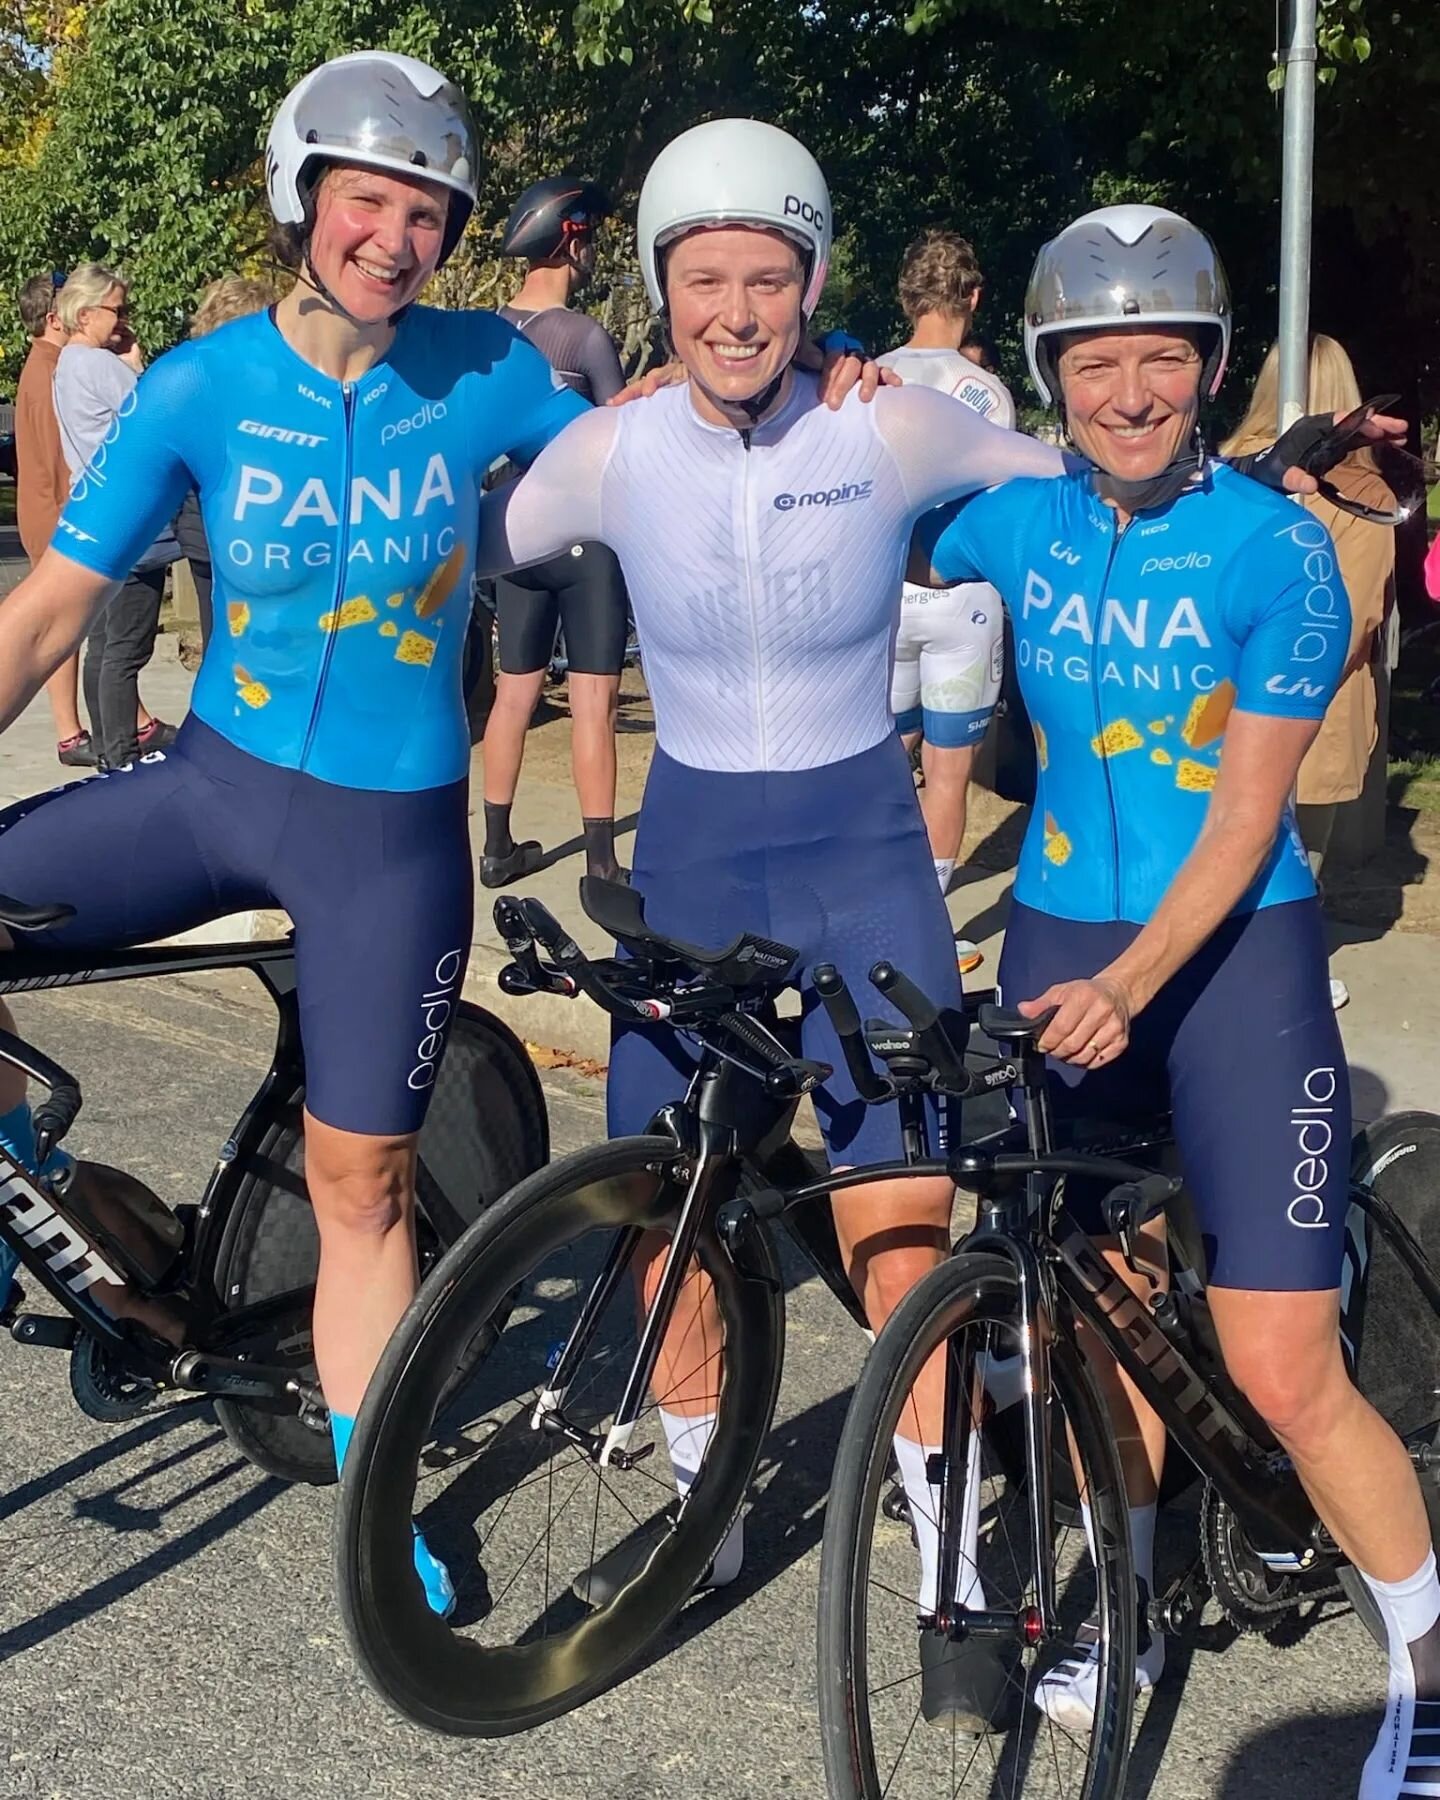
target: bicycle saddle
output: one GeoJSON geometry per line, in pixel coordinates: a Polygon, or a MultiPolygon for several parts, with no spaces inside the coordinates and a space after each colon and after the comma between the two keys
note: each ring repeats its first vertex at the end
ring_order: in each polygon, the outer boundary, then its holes
{"type": "Polygon", "coordinates": [[[22,931],[39,931],[64,922],[74,917],[75,909],[69,905],[59,904],[31,906],[5,895],[0,895],[0,925],[22,931]]]}
{"type": "Polygon", "coordinates": [[[1056,1008],[1052,1008],[1034,1017],[1027,1016],[1014,1009],[988,1004],[979,1006],[978,1021],[981,1031],[994,1042],[1020,1047],[1035,1044],[1055,1015],[1056,1008]]]}
{"type": "Polygon", "coordinates": [[[708,949],[669,938],[650,927],[645,921],[643,894],[632,886],[585,875],[579,883],[582,908],[593,922],[639,958],[683,964],[734,987],[785,984],[799,955],[794,948],[744,932],[720,949],[708,949]]]}

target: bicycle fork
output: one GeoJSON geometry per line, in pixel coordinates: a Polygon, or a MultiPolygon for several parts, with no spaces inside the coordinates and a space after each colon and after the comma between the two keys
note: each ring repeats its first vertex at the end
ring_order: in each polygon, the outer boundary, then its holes
{"type": "Polygon", "coordinates": [[[602,1467],[628,1468],[651,1452],[648,1445],[632,1455],[629,1449],[704,1219],[716,1204],[716,1185],[729,1170],[732,1182],[737,1179],[728,1129],[700,1121],[697,1146],[688,1159],[690,1172],[656,1294],[646,1315],[637,1352],[620,1401],[603,1441],[594,1434],[578,1432],[563,1420],[564,1395],[633,1256],[643,1233],[633,1226],[617,1234],[552,1373],[550,1384],[541,1392],[531,1416],[531,1428],[560,1432],[588,1449],[602,1467]]]}
{"type": "MultiPolygon", "coordinates": [[[[996,1333],[991,1327],[984,1351],[969,1351],[963,1359],[947,1354],[945,1400],[948,1444],[940,1509],[940,1569],[937,1626],[954,1636],[959,1628],[968,1636],[1014,1638],[1018,1630],[1031,1644],[1052,1636],[1058,1612],[1051,1528],[1053,1512],[1050,1429],[1049,1314],[1043,1300],[1044,1276],[1030,1244],[1009,1234],[993,1220],[965,1242],[965,1251],[1003,1256],[1016,1271],[1019,1302],[1017,1329],[1024,1444],[1030,1503],[1028,1508],[1029,1546],[1035,1572],[1035,1604],[1018,1615],[957,1608],[967,1485],[980,1477],[977,1459],[971,1456],[971,1438],[982,1428],[987,1382],[997,1362],[996,1333]]],[[[968,1497],[971,1508],[978,1506],[977,1495],[968,1497]]]]}

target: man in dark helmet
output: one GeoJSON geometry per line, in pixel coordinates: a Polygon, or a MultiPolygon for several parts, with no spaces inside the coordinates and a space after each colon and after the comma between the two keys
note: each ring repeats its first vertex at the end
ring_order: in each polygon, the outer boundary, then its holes
{"type": "MultiPolygon", "coordinates": [[[[544,853],[536,840],[515,844],[509,824],[529,723],[541,694],[561,621],[564,625],[572,731],[572,769],[583,821],[588,873],[615,880],[621,874],[614,848],[615,725],[626,641],[627,599],[618,559],[599,544],[574,544],[558,557],[495,581],[500,659],[496,695],[483,738],[486,836],[480,876],[485,887],[501,887],[533,871],[544,853]]],[[[519,196],[507,223],[500,253],[528,260],[526,280],[501,315],[535,343],[567,385],[598,405],[620,392],[625,380],[614,342],[597,320],[570,308],[574,295],[592,279],[597,228],[611,208],[601,188],[580,177],[559,174],[536,183],[519,196]]]]}

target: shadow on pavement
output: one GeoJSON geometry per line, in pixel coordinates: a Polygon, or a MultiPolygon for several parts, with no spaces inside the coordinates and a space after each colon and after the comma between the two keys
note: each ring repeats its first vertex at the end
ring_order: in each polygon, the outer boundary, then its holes
{"type": "Polygon", "coordinates": [[[1340,1715],[1301,1717],[1261,1729],[1231,1759],[1213,1791],[1217,1800],[1251,1800],[1263,1794],[1266,1800],[1317,1800],[1318,1796],[1349,1795],[1357,1789],[1361,1767],[1373,1743],[1378,1724],[1378,1712],[1371,1710],[1340,1715]]]}
{"type": "MultiPolygon", "coordinates": [[[[162,1576],[250,1520],[286,1490],[287,1484],[274,1477],[262,1477],[240,1456],[167,1497],[159,1507],[136,1506],[123,1497],[139,1483],[176,1468],[225,1442],[218,1428],[174,1447],[169,1453],[122,1478],[105,1493],[76,1496],[73,1517],[78,1522],[96,1524],[114,1533],[159,1531],[167,1514],[240,1476],[254,1472],[257,1479],[211,1515],[77,1593],[68,1593],[31,1619],[0,1632],[0,1663],[42,1644],[162,1576]]],[[[0,1497],[0,1523],[129,1454],[170,1437],[179,1427],[198,1423],[193,1404],[169,1408],[0,1497]]],[[[6,1556],[25,1553],[24,1535],[6,1547],[6,1556]]]]}
{"type": "MultiPolygon", "coordinates": [[[[546,851],[538,869],[547,869],[570,855],[583,853],[585,846],[584,835],[574,835],[546,851]]],[[[616,818],[614,828],[617,840],[635,830],[639,816],[638,811],[616,818]]]]}

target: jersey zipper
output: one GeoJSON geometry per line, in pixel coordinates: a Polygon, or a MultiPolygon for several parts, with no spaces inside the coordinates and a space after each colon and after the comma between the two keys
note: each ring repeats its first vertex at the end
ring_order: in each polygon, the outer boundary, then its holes
{"type": "MultiPolygon", "coordinates": [[[[1110,578],[1123,534],[1112,509],[1107,507],[1106,512],[1110,514],[1110,539],[1100,589],[1096,597],[1096,608],[1093,628],[1091,673],[1097,740],[1102,740],[1106,725],[1101,705],[1100,674],[1101,629],[1110,578]]],[[[1122,918],[1120,836],[1114,784],[1108,755],[1104,751],[1102,741],[1101,760],[1107,791],[1112,841],[1112,876],[1115,917],[1122,918]]]]}
{"type": "Polygon", "coordinates": [[[307,768],[319,724],[324,690],[336,638],[341,628],[340,616],[348,572],[348,544],[355,388],[353,383],[341,382],[344,429],[343,442],[342,479],[339,500],[339,535],[336,580],[332,608],[332,620],[321,655],[312,704],[312,710],[300,758],[301,771],[307,768]]]}
{"type": "Polygon", "coordinates": [[[756,725],[761,768],[768,768],[768,744],[765,724],[763,670],[754,585],[754,570],[759,559],[759,547],[753,525],[753,511],[751,497],[751,433],[747,429],[739,432],[743,448],[743,466],[741,496],[743,539],[745,554],[745,584],[750,620],[755,670],[756,725]]]}

